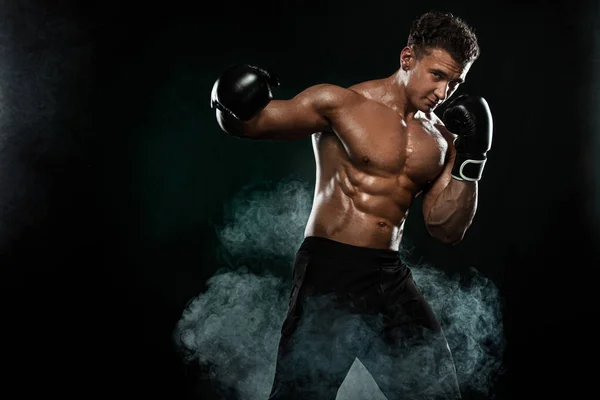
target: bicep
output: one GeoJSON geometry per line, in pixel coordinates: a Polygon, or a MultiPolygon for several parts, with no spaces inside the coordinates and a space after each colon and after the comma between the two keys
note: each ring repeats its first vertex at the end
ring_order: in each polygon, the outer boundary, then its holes
{"type": "Polygon", "coordinates": [[[250,123],[248,136],[259,139],[268,139],[289,140],[307,137],[314,133],[328,129],[330,125],[328,115],[336,106],[339,99],[339,92],[344,89],[325,84],[321,84],[310,87],[289,100],[272,100],[250,123]]]}

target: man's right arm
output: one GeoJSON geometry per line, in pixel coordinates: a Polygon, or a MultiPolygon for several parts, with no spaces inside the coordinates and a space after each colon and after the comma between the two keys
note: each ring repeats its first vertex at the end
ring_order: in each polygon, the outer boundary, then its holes
{"type": "MultiPolygon", "coordinates": [[[[314,133],[330,129],[330,122],[345,97],[351,92],[341,87],[329,84],[319,84],[308,88],[290,100],[272,100],[267,78],[263,79],[259,76],[254,88],[247,87],[225,82],[220,99],[216,94],[216,89],[213,89],[213,105],[216,101],[216,118],[222,130],[228,134],[233,136],[251,139],[292,140],[308,137],[314,133]],[[234,89],[236,93],[227,93],[228,86],[234,89]],[[231,110],[231,106],[239,108],[239,112],[231,110]],[[221,104],[223,98],[228,104],[221,104]]],[[[220,83],[216,82],[215,87],[220,83]]]]}

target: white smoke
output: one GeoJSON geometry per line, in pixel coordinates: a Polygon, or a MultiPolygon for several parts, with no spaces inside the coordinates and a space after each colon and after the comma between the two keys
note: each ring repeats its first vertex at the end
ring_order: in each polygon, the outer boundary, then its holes
{"type": "MultiPolygon", "coordinates": [[[[267,183],[261,188],[247,188],[243,190],[234,197],[225,209],[225,217],[228,222],[218,233],[223,247],[223,256],[227,258],[227,263],[232,266],[249,265],[253,268],[274,259],[292,261],[296,250],[302,240],[305,225],[308,218],[312,201],[312,190],[307,183],[296,180],[291,180],[275,184],[267,183]]],[[[284,264],[285,268],[291,268],[289,264],[284,264]]]]}
{"type": "Polygon", "coordinates": [[[267,398],[274,371],[274,361],[277,349],[278,333],[286,311],[286,292],[282,280],[269,275],[259,276],[242,269],[237,271],[219,274],[211,278],[207,283],[208,288],[206,292],[190,302],[177,326],[175,338],[178,345],[182,347],[187,361],[192,361],[211,366],[211,376],[221,384],[236,390],[241,399],[267,398]]]}
{"type": "MultiPolygon", "coordinates": [[[[312,188],[300,181],[287,181],[258,190],[245,190],[233,199],[227,211],[227,224],[219,230],[224,255],[230,267],[220,271],[208,281],[206,291],[190,302],[174,332],[174,339],[188,362],[197,362],[210,369],[213,380],[235,392],[238,398],[244,400],[265,400],[271,389],[281,325],[286,313],[291,285],[290,276],[294,255],[302,240],[312,201],[312,188]]],[[[503,339],[500,297],[495,285],[475,271],[469,282],[464,283],[457,277],[452,278],[430,266],[410,265],[416,282],[441,323],[453,356],[461,388],[488,393],[491,386],[490,379],[499,371],[504,343],[503,339]]],[[[356,359],[338,392],[338,400],[385,399],[374,380],[361,361],[356,359]]],[[[426,370],[418,376],[414,364],[426,365],[433,355],[432,350],[415,348],[408,359],[404,378],[408,384],[434,385],[426,370]]],[[[360,322],[355,321],[354,336],[346,342],[361,342],[367,330],[361,329],[360,322]]],[[[327,338],[315,338],[312,356],[318,355],[320,345],[328,345],[327,338]]],[[[376,368],[385,368],[386,362],[382,359],[376,368]]]]}

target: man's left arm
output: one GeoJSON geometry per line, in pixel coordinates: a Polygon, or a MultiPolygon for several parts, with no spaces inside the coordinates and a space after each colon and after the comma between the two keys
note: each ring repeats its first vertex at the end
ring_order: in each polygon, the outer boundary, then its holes
{"type": "Polygon", "coordinates": [[[472,222],[476,212],[478,196],[478,182],[453,179],[451,174],[456,153],[451,142],[448,149],[449,155],[444,170],[424,193],[422,200],[423,212],[426,228],[431,235],[444,243],[455,244],[461,241],[472,222]]]}
{"type": "Polygon", "coordinates": [[[449,146],[444,170],[426,191],[423,197],[423,213],[426,226],[430,234],[445,243],[456,244],[461,241],[472,222],[476,212],[478,199],[478,182],[481,178],[484,166],[487,159],[487,153],[491,147],[493,127],[492,117],[487,102],[481,97],[464,95],[459,97],[450,104],[443,115],[443,121],[449,131],[457,136],[449,135],[449,146]]]}

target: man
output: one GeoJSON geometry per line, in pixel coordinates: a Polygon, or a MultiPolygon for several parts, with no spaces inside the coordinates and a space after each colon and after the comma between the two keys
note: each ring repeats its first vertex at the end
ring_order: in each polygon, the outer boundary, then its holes
{"type": "Polygon", "coordinates": [[[408,210],[416,197],[422,195],[423,213],[428,231],[444,243],[455,244],[462,240],[475,215],[478,197],[478,186],[492,138],[492,117],[487,103],[482,97],[462,95],[449,104],[441,120],[434,113],[434,109],[449,98],[464,81],[470,68],[479,55],[478,39],[465,22],[449,13],[430,12],[422,15],[412,25],[407,44],[400,53],[400,68],[390,77],[365,82],[346,88],[330,84],[321,84],[310,87],[289,100],[273,100],[271,89],[280,83],[268,72],[255,66],[237,65],[223,72],[213,87],[211,102],[221,129],[234,137],[250,139],[291,140],[311,137],[317,166],[317,176],[313,207],[305,231],[305,239],[297,253],[294,265],[294,281],[287,316],[283,324],[273,386],[270,399],[335,399],[337,391],[355,357],[359,357],[388,399],[460,398],[460,392],[448,347],[439,324],[430,307],[418,290],[408,267],[400,261],[398,251],[408,210]],[[426,362],[414,356],[416,348],[438,348],[426,362]],[[348,337],[361,331],[361,338],[348,337]],[[440,359],[450,359],[450,367],[440,359]]]}

